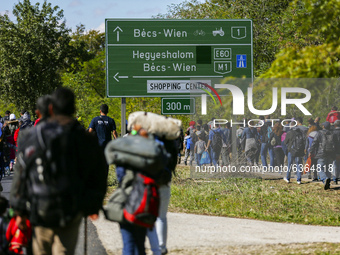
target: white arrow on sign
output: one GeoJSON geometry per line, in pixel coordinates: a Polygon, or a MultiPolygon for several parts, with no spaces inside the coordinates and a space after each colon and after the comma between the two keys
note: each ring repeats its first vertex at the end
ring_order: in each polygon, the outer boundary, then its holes
{"type": "Polygon", "coordinates": [[[118,77],[119,73],[118,71],[114,76],[113,78],[118,82],[119,82],[118,78],[122,79],[127,78],[129,77],[127,76],[119,76],[118,77]]]}
{"type": "Polygon", "coordinates": [[[117,31],[117,42],[119,42],[119,31],[122,32],[124,31],[118,26],[112,31],[115,32],[117,31]]]}

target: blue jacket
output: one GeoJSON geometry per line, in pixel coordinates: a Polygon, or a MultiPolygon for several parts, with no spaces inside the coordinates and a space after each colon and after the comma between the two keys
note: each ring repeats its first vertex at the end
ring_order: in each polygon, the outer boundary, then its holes
{"type": "Polygon", "coordinates": [[[251,128],[247,127],[243,130],[242,136],[241,134],[241,139],[245,138],[246,139],[255,138],[257,141],[258,137],[258,133],[256,129],[255,128],[251,128]]]}

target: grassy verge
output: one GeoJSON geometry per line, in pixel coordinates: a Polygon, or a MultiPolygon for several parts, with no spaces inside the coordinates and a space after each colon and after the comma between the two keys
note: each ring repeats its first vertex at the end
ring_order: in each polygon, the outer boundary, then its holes
{"type": "Polygon", "coordinates": [[[340,189],[332,189],[324,191],[320,183],[307,183],[300,185],[293,183],[288,184],[281,180],[269,180],[238,178],[203,180],[194,180],[189,178],[189,167],[179,167],[177,169],[177,176],[174,178],[171,190],[172,197],[169,210],[173,212],[181,212],[210,215],[234,217],[255,219],[282,222],[288,222],[304,224],[340,226],[340,189]]]}
{"type": "Polygon", "coordinates": [[[307,244],[288,244],[262,245],[240,246],[212,247],[202,247],[195,249],[177,249],[169,251],[174,255],[178,254],[185,255],[193,254],[200,255],[213,255],[217,254],[238,255],[244,254],[255,255],[288,255],[295,254],[293,255],[312,254],[321,255],[340,254],[340,248],[338,244],[328,243],[311,243],[307,244]]]}
{"type": "MultiPolygon", "coordinates": [[[[203,180],[194,180],[189,178],[190,172],[189,167],[178,166],[176,170],[177,175],[173,179],[171,190],[171,197],[169,211],[209,215],[245,218],[271,221],[318,225],[340,226],[340,189],[332,189],[324,191],[320,183],[306,183],[299,185],[292,183],[288,184],[281,180],[269,180],[238,178],[203,180]]],[[[112,193],[117,186],[117,181],[114,167],[110,166],[107,197],[112,193]]]]}
{"type": "Polygon", "coordinates": [[[118,185],[118,181],[116,177],[115,168],[113,165],[110,165],[109,170],[107,184],[108,184],[107,189],[106,197],[104,201],[104,203],[105,205],[107,201],[110,196],[116,188],[118,185]]]}

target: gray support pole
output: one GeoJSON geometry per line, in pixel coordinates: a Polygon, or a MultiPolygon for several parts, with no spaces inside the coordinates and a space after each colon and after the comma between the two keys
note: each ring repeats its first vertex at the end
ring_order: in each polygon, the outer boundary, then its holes
{"type": "Polygon", "coordinates": [[[127,98],[123,97],[121,99],[121,136],[124,136],[126,133],[126,99],[127,98]]]}

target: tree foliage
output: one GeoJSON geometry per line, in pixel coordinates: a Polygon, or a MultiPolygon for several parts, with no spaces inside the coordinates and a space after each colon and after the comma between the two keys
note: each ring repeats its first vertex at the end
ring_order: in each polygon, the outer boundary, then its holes
{"type": "MultiPolygon", "coordinates": [[[[294,0],[291,6],[292,9],[303,9],[297,15],[291,17],[291,25],[296,28],[295,34],[299,35],[302,39],[303,35],[316,43],[307,45],[301,44],[292,44],[288,47],[283,49],[278,53],[269,70],[262,74],[261,78],[315,78],[313,79],[291,79],[289,86],[294,87],[294,86],[307,88],[310,92],[312,96],[311,100],[306,105],[314,116],[321,116],[323,121],[332,106],[340,104],[340,83],[338,79],[340,75],[340,40],[339,36],[340,32],[340,2],[336,0],[327,0],[323,1],[313,0],[304,0],[302,1],[294,0]],[[295,24],[300,24],[299,26],[295,26],[295,24]]],[[[265,88],[262,84],[254,89],[259,95],[267,92],[267,95],[259,100],[265,108],[269,106],[269,102],[263,99],[268,97],[268,91],[264,92],[265,88]]],[[[275,87],[281,87],[283,82],[275,83],[275,87]]],[[[291,116],[294,116],[294,112],[291,112],[291,116]]]]}
{"type": "Polygon", "coordinates": [[[162,15],[158,15],[157,18],[190,19],[252,19],[253,23],[254,53],[254,70],[257,77],[269,68],[277,53],[288,45],[293,43],[300,44],[309,44],[314,43],[314,41],[299,37],[295,32],[300,23],[292,25],[291,20],[292,16],[296,15],[300,12],[302,8],[291,8],[290,4],[293,0],[213,0],[202,3],[195,0],[190,0],[177,5],[173,4],[168,7],[168,13],[162,15]]]}
{"type": "Polygon", "coordinates": [[[66,28],[65,21],[63,21],[63,11],[57,6],[53,6],[45,1],[40,8],[40,4],[31,5],[30,0],[24,0],[14,6],[13,13],[16,21],[11,21],[8,14],[0,15],[0,80],[1,98],[7,102],[14,102],[18,108],[26,108],[32,112],[35,108],[36,99],[40,96],[52,92],[56,87],[61,86],[61,81],[60,77],[61,71],[70,61],[67,56],[71,49],[69,44],[71,39],[69,35],[70,30],[66,28]]]}
{"type": "Polygon", "coordinates": [[[277,56],[271,67],[262,77],[293,78],[309,77],[310,78],[326,78],[339,77],[340,73],[340,40],[339,36],[340,32],[340,2],[336,0],[319,1],[317,0],[305,0],[301,2],[296,0],[292,4],[292,8],[298,8],[302,3],[305,11],[296,16],[292,17],[292,24],[301,24],[297,29],[296,33],[304,35],[308,32],[308,37],[318,43],[310,45],[292,45],[282,50],[277,56]]]}

